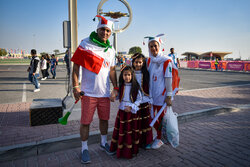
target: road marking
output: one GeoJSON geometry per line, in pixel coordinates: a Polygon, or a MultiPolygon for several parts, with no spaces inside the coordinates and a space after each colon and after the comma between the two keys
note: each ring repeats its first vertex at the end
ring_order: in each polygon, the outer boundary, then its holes
{"type": "Polygon", "coordinates": [[[26,83],[23,84],[23,89],[22,102],[26,102],[26,83]]]}

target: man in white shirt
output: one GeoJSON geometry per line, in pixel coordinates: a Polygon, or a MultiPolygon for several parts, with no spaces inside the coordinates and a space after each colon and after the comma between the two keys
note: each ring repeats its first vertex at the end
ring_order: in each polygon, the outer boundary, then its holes
{"type": "Polygon", "coordinates": [[[171,48],[170,50],[170,54],[168,56],[172,58],[173,61],[176,66],[176,67],[180,68],[180,62],[178,56],[174,51],[174,48],[171,48]]]}
{"type": "Polygon", "coordinates": [[[97,27],[97,32],[93,31],[88,38],[83,39],[74,54],[71,60],[74,62],[72,77],[73,83],[73,92],[76,100],[81,99],[81,119],[80,134],[82,142],[82,154],[81,163],[90,163],[90,159],[87,142],[89,134],[89,128],[91,121],[92,123],[94,113],[97,108],[99,119],[99,124],[101,135],[101,141],[100,145],[101,149],[105,150],[109,154],[113,154],[109,151],[110,147],[107,142],[108,122],[110,114],[110,100],[114,101],[118,93],[117,81],[115,67],[115,51],[110,44],[108,39],[111,35],[114,26],[112,21],[108,20],[101,16],[98,15],[96,16],[101,18],[99,23],[97,27]],[[79,68],[82,65],[82,74],[81,89],[78,84],[79,68]],[[114,88],[110,96],[110,85],[109,78],[112,83],[114,88]],[[82,90],[84,92],[84,96],[79,95],[82,90]]]}

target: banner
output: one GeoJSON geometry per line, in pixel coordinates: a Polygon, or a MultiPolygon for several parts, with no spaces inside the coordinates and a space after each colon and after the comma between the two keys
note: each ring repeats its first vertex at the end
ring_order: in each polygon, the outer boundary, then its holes
{"type": "Polygon", "coordinates": [[[211,67],[211,63],[210,62],[200,61],[199,64],[199,68],[208,69],[212,68],[211,67]]]}
{"type": "Polygon", "coordinates": [[[244,63],[240,62],[228,62],[227,65],[227,70],[242,71],[243,71],[244,67],[244,63]]]}

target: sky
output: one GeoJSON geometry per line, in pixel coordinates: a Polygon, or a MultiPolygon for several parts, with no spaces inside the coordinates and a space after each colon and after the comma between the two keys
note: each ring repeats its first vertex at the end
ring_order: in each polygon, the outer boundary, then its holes
{"type": "MultiPolygon", "coordinates": [[[[179,56],[185,52],[207,52],[211,51],[234,52],[226,57],[235,58],[250,59],[250,0],[127,0],[132,10],[132,21],[128,28],[123,32],[118,34],[118,51],[124,51],[128,52],[130,47],[137,46],[142,48],[143,54],[148,55],[148,50],[147,45],[143,45],[143,38],[146,36],[156,36],[157,34],[164,33],[163,39],[165,54],[169,53],[169,49],[173,47],[179,56]]],[[[25,50],[28,53],[33,47],[39,52],[45,52],[52,53],[56,48],[62,52],[66,50],[63,46],[63,32],[62,25],[63,21],[68,20],[68,0],[0,0],[0,48],[25,50]]],[[[96,30],[98,22],[92,20],[97,13],[97,7],[101,0],[77,0],[78,30],[78,44],[92,32],[96,30]]],[[[103,6],[103,12],[114,11],[120,11],[124,13],[128,12],[126,8],[117,0],[109,0],[103,6]]],[[[123,17],[115,26],[124,27],[128,19],[123,17]]],[[[109,41],[113,41],[112,35],[109,41]]]]}

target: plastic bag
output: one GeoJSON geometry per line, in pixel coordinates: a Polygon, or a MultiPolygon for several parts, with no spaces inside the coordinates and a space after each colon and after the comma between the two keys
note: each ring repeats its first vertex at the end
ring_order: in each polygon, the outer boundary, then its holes
{"type": "Polygon", "coordinates": [[[173,111],[171,106],[167,106],[167,111],[162,120],[162,140],[166,145],[169,142],[172,146],[172,147],[176,148],[179,144],[179,137],[178,122],[177,118],[178,114],[173,112],[173,111]]]}

